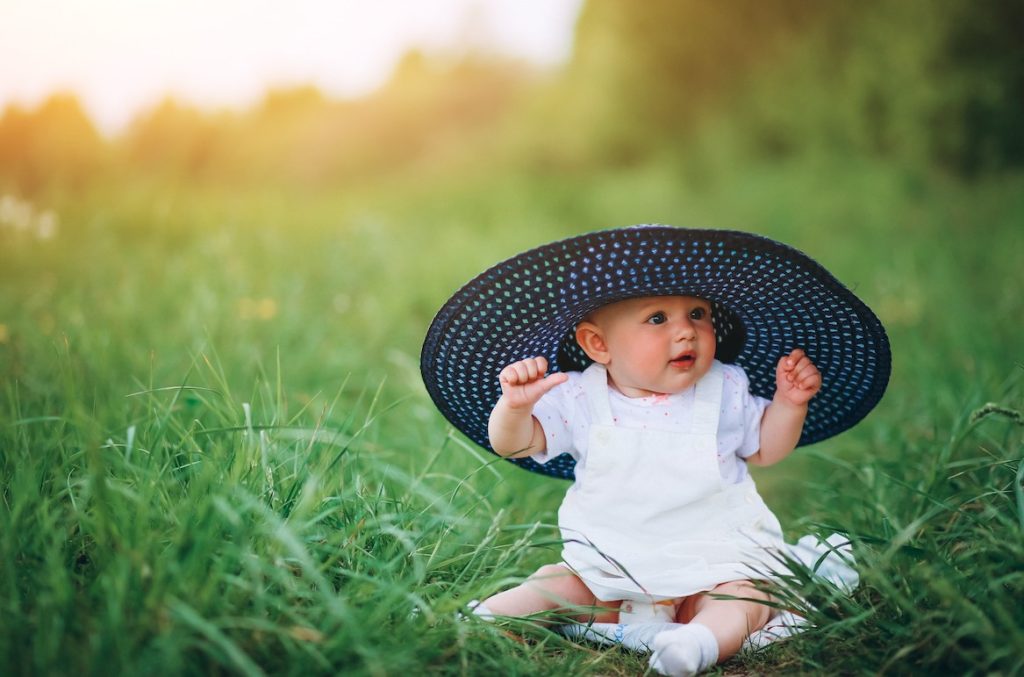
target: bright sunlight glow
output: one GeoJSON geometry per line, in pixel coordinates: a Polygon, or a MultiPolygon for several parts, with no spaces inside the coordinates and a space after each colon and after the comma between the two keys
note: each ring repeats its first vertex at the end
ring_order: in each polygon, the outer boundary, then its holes
{"type": "Polygon", "coordinates": [[[136,113],[169,95],[206,107],[240,107],[258,100],[269,87],[312,84],[335,96],[359,96],[384,83],[401,55],[411,48],[448,51],[483,50],[516,56],[541,64],[557,64],[568,57],[581,0],[375,0],[297,0],[291,3],[251,0],[0,0],[0,107],[12,102],[32,106],[56,90],[75,92],[104,132],[121,130],[136,113]]]}

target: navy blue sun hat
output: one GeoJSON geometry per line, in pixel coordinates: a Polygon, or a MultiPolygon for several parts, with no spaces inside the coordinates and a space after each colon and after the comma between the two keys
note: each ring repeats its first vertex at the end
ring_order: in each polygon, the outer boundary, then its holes
{"type": "MultiPolygon", "coordinates": [[[[591,233],[544,245],[494,265],[458,290],[437,313],[427,333],[421,355],[421,373],[430,396],[445,418],[474,442],[491,451],[487,433],[488,416],[501,393],[498,377],[504,366],[528,357],[545,356],[551,371],[582,371],[591,361],[574,341],[575,326],[593,310],[609,303],[639,296],[696,295],[711,301],[717,342],[716,359],[745,368],[753,394],[770,399],[774,395],[776,362],[795,348],[803,348],[821,372],[824,385],[811,401],[799,445],[807,445],[836,435],[862,420],[880,400],[890,377],[891,357],[887,335],[875,314],[822,266],[798,250],[765,237],[738,231],[687,229],[656,225],[644,225],[591,233]]],[[[575,461],[566,453],[542,465],[528,458],[508,459],[527,470],[563,478],[573,478],[575,461]]]]}

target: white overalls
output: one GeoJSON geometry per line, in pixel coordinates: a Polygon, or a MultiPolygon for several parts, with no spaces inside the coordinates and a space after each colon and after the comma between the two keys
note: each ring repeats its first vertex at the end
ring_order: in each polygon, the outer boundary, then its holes
{"type": "Polygon", "coordinates": [[[723,386],[722,366],[718,363],[696,384],[692,422],[687,433],[617,427],[611,413],[606,369],[595,363],[583,373],[583,388],[592,417],[587,455],[581,460],[583,482],[578,481],[568,491],[559,510],[559,524],[564,542],[562,557],[600,600],[665,601],[712,589],[720,583],[736,580],[766,579],[783,570],[776,554],[784,547],[780,523],[760,497],[750,477],[738,484],[723,484],[718,467],[716,438],[723,386]]]}

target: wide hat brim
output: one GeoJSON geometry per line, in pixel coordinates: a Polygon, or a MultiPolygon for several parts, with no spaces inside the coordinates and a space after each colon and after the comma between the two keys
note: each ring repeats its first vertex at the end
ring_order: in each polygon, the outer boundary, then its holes
{"type": "MultiPolygon", "coordinates": [[[[716,359],[745,368],[753,394],[770,399],[775,391],[775,371],[779,358],[797,348],[804,349],[822,373],[822,389],[811,401],[799,445],[806,445],[834,436],[861,421],[883,396],[891,370],[890,344],[880,321],[862,301],[819,264],[800,251],[767,238],[742,232],[645,225],[590,233],[541,246],[492,266],[456,292],[439,311],[428,330],[421,355],[421,373],[429,394],[445,418],[477,444],[489,450],[487,419],[501,392],[498,375],[506,365],[528,357],[545,356],[552,371],[580,371],[591,362],[574,341],[574,328],[589,312],[608,303],[640,296],[697,295],[712,302],[717,342],[716,359]]],[[[527,458],[509,460],[530,471],[572,479],[575,460],[565,454],[542,465],[527,458]]]]}

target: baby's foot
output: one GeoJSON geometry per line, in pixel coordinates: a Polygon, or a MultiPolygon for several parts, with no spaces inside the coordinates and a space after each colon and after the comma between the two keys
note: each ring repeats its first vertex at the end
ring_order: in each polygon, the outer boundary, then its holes
{"type": "Polygon", "coordinates": [[[713,634],[706,626],[698,623],[692,623],[669,631],[663,632],[656,636],[652,643],[653,653],[649,662],[650,667],[660,674],[675,677],[689,677],[709,668],[718,661],[718,646],[713,634]]]}

